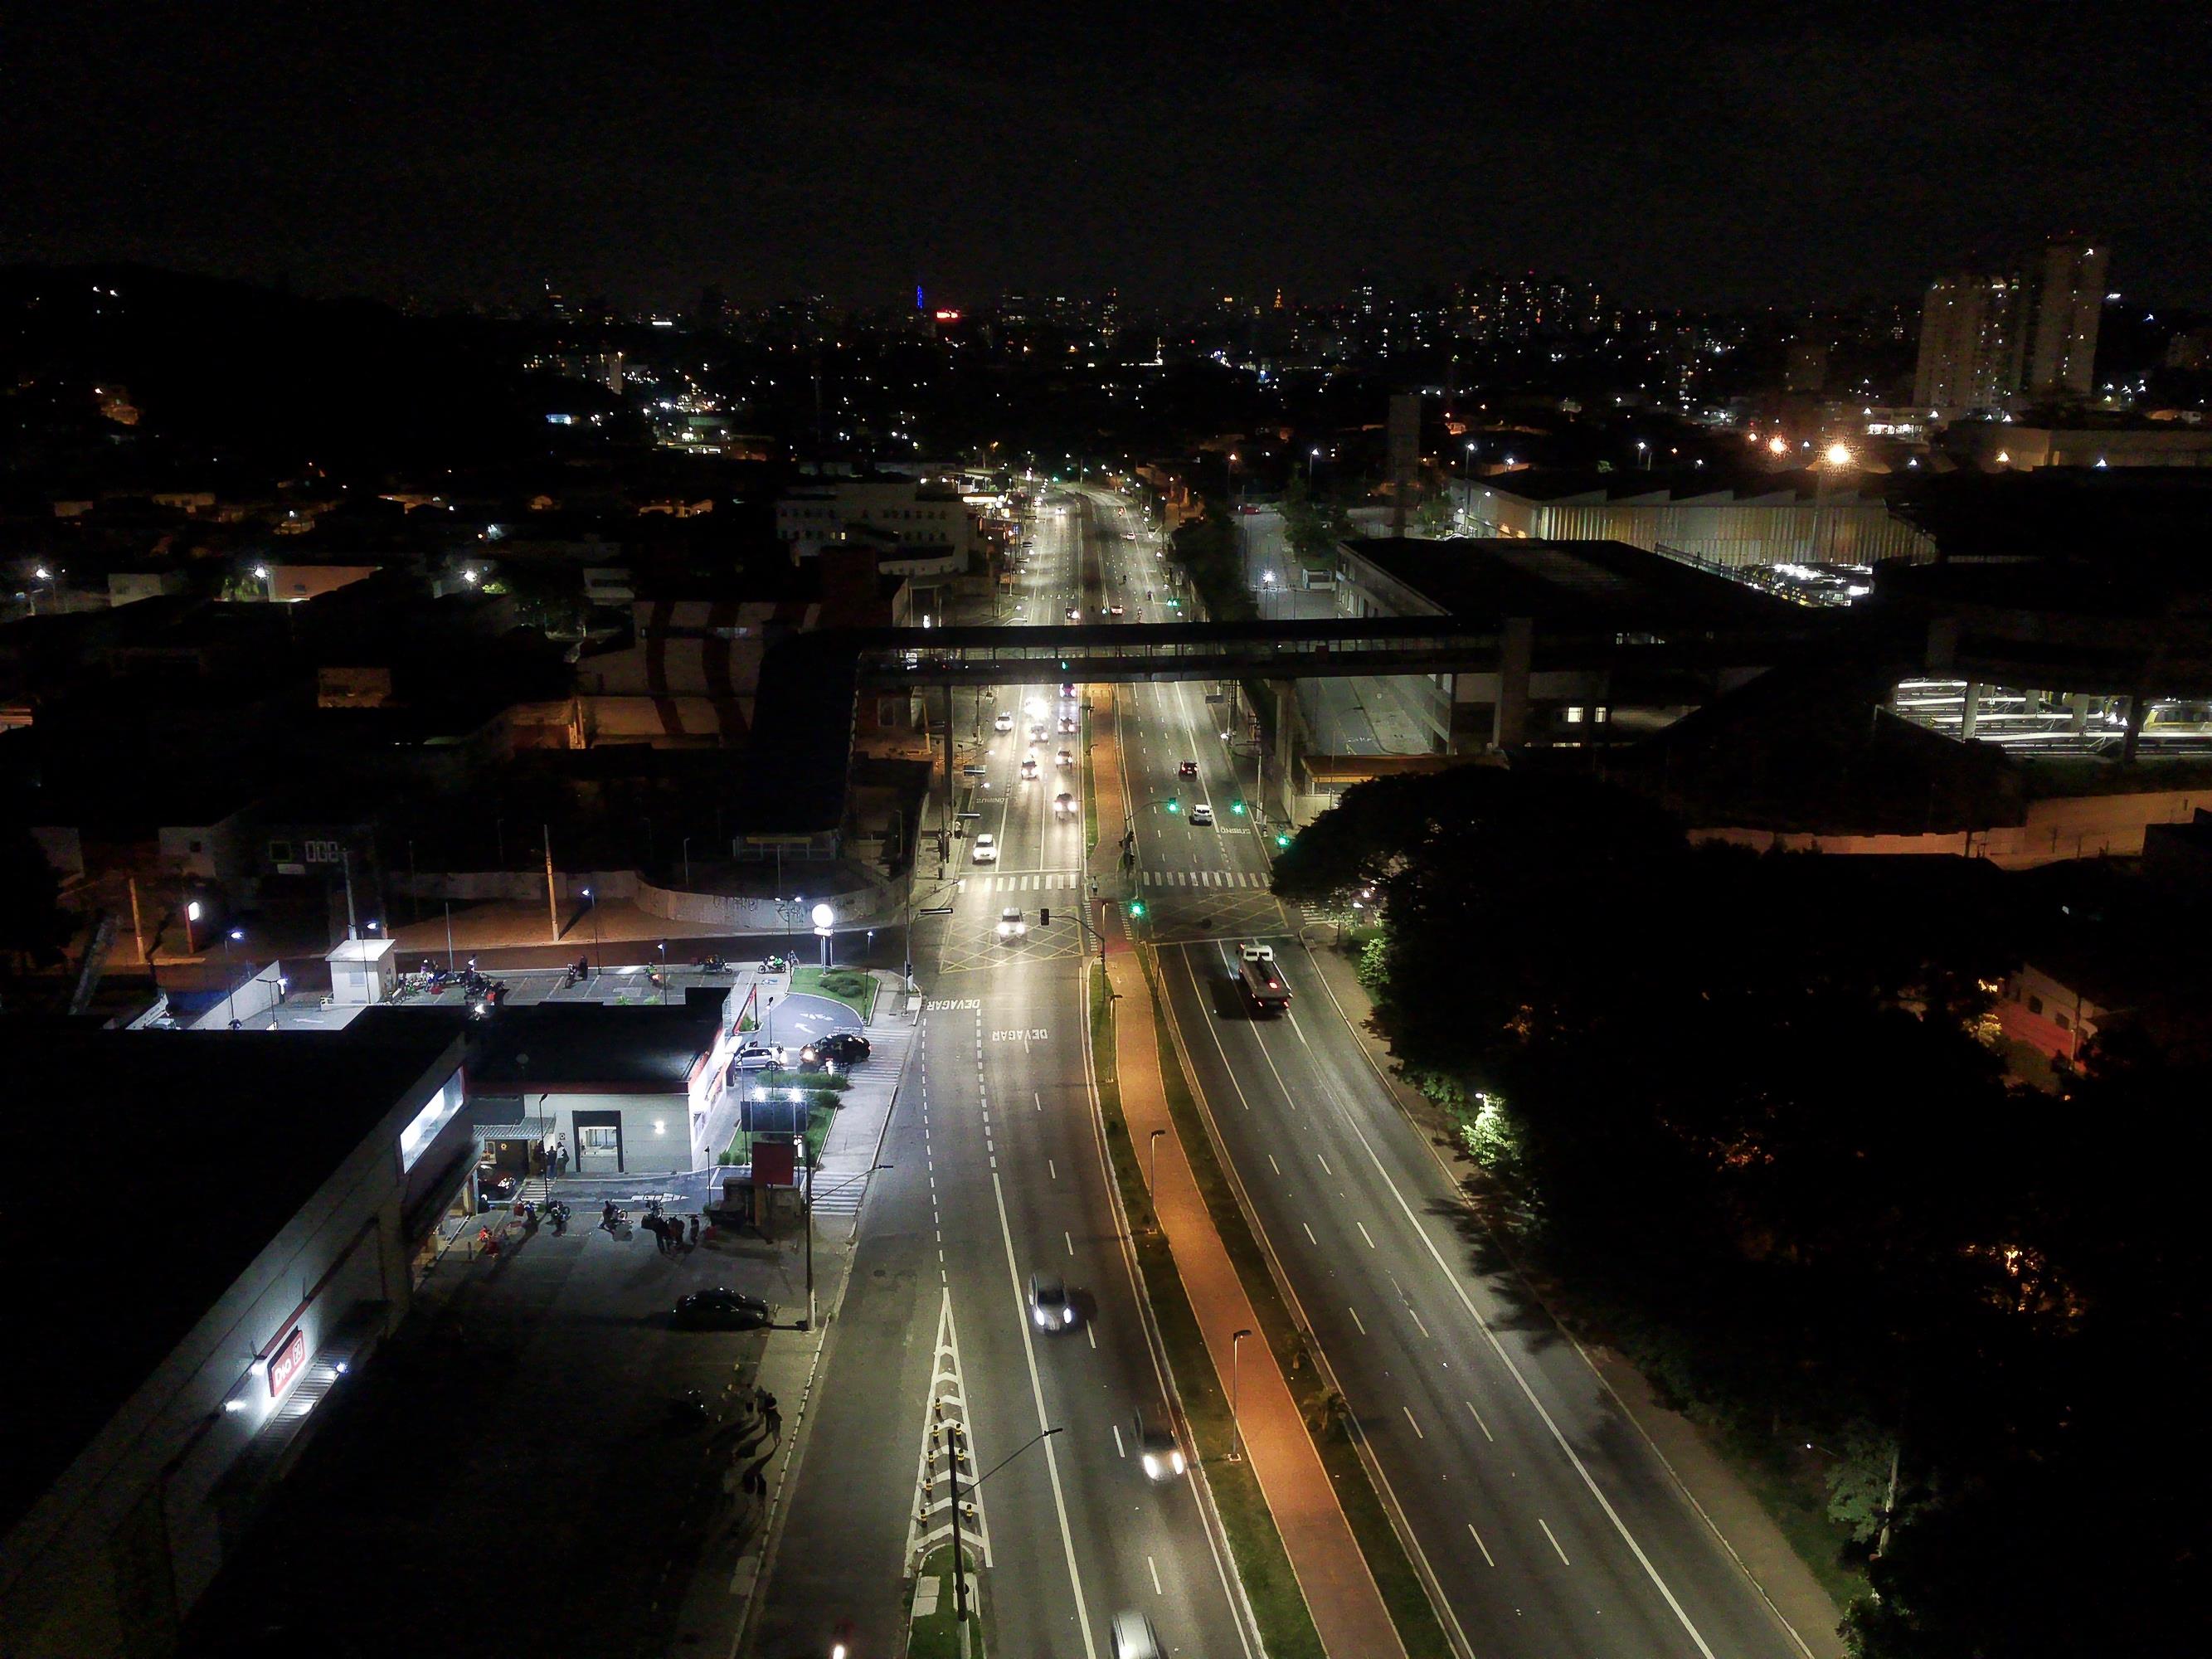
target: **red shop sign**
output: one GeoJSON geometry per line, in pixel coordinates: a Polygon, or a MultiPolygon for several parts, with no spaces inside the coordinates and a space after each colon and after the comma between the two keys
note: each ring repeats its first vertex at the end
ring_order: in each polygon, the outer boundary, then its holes
{"type": "Polygon", "coordinates": [[[279,1397],[303,1368],[307,1355],[304,1328],[295,1327],[283,1344],[270,1357],[269,1362],[270,1392],[272,1399],[279,1397]]]}

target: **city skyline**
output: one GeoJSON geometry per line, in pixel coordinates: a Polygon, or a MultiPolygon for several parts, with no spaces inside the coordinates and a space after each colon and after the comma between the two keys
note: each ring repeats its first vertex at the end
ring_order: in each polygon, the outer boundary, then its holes
{"type": "Polygon", "coordinates": [[[1345,292],[1365,272],[1407,286],[1484,268],[1575,274],[1634,305],[1780,304],[1916,293],[1937,273],[2076,230],[2123,248],[2115,284],[2175,305],[2212,300],[2212,253],[2194,230],[2203,89],[2156,71],[2212,44],[2212,21],[2166,19],[2154,35],[2096,8],[2024,8],[2002,41],[1884,7],[1817,21],[1674,6],[1617,18],[1592,7],[1504,8],[1463,33],[1387,12],[1356,31],[1325,13],[1277,12],[1265,33],[1064,17],[1050,25],[939,13],[916,25],[692,14],[615,33],[578,8],[423,22],[401,8],[362,7],[331,24],[277,14],[223,34],[173,36],[147,21],[52,18],[11,40],[21,143],[1,164],[0,262],[120,259],[434,305],[520,298],[546,281],[637,308],[682,308],[708,285],[746,305],[812,293],[852,306],[892,305],[917,283],[970,306],[1007,290],[1103,292],[1136,306],[1285,289],[1298,298],[1345,292]]]}

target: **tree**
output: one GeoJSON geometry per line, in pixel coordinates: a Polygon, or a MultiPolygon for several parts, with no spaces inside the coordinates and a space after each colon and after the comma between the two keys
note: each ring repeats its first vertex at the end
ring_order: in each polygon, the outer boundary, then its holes
{"type": "Polygon", "coordinates": [[[53,967],[64,960],[64,947],[74,931],[73,921],[60,903],[60,879],[40,844],[26,827],[10,826],[0,830],[0,949],[12,953],[19,961],[42,969],[53,967]]]}

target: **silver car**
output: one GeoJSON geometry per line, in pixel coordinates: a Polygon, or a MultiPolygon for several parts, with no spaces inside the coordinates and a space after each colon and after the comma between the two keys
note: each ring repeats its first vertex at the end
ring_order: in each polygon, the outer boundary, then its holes
{"type": "Polygon", "coordinates": [[[1031,1273],[1029,1282],[1029,1300],[1032,1322],[1040,1329],[1053,1332],[1062,1332],[1074,1328],[1079,1318],[1066,1284],[1057,1275],[1039,1272],[1031,1273]]]}

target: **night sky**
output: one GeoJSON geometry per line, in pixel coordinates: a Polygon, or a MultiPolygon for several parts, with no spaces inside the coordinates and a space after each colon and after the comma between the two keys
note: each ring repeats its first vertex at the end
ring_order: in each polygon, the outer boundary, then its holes
{"type": "Polygon", "coordinates": [[[1473,6],[899,8],[725,4],[332,5],[51,5],[0,35],[0,262],[118,258],[398,299],[519,299],[544,282],[634,304],[687,307],[708,282],[747,302],[813,291],[848,303],[893,304],[919,278],[947,303],[981,302],[1003,288],[1121,292],[1139,302],[1285,286],[1298,299],[1334,298],[1361,272],[1415,283],[1488,266],[1579,274],[1635,302],[1691,303],[1909,295],[1938,270],[2077,228],[2112,241],[2116,287],[2170,304],[2212,304],[2212,8],[2185,4],[1601,5],[1565,0],[1473,6]]]}

